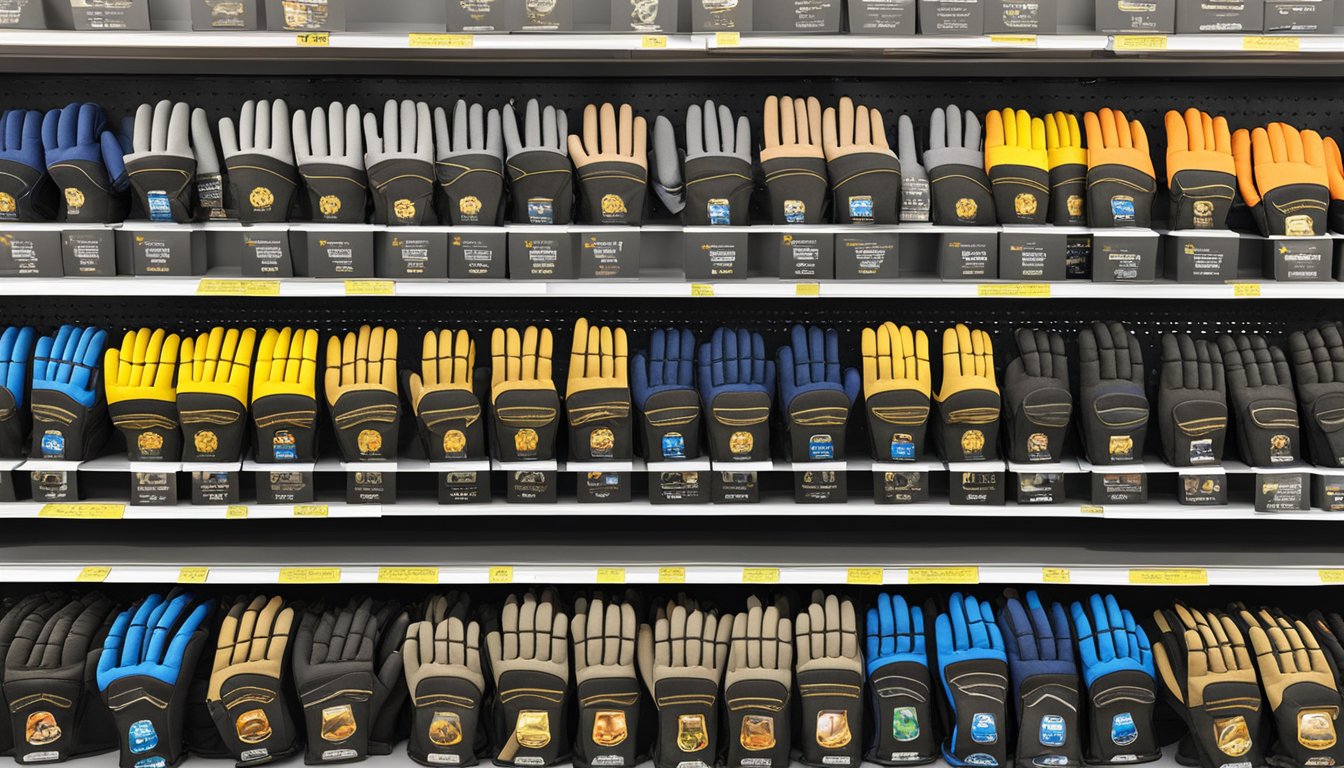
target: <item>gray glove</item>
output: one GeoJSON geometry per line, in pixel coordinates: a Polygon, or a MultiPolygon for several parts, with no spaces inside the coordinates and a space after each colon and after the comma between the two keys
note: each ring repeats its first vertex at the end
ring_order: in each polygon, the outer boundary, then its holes
{"type": "Polygon", "coordinates": [[[756,596],[747,600],[747,610],[732,617],[730,650],[723,689],[728,723],[728,768],[788,768],[791,730],[789,722],[792,681],[793,624],[788,615],[788,603],[782,599],[766,608],[756,596]]]}
{"type": "Polygon", "coordinates": [[[345,106],[338,102],[332,102],[327,110],[317,106],[310,114],[302,110],[295,112],[293,119],[293,143],[299,171],[307,187],[311,218],[315,222],[348,224],[365,222],[368,194],[368,177],[366,172],[360,110],[356,105],[345,106]]]}
{"type": "Polygon", "coordinates": [[[929,149],[924,153],[924,162],[931,180],[934,216],[934,222],[941,225],[994,226],[997,220],[990,183],[985,170],[984,155],[981,145],[981,124],[975,114],[969,111],[963,112],[955,105],[934,110],[931,121],[929,149]]]}
{"type": "Polygon", "coordinates": [[[286,221],[298,182],[291,139],[292,131],[287,103],[277,98],[274,102],[249,100],[242,106],[238,127],[229,116],[219,120],[220,138],[234,201],[238,208],[239,218],[244,223],[286,221]]]}
{"type": "Polygon", "coordinates": [[[541,107],[536,98],[528,101],[521,135],[517,116],[512,103],[504,106],[503,127],[507,158],[507,171],[512,199],[512,221],[516,224],[559,225],[572,223],[573,201],[573,170],[569,159],[568,124],[566,113],[551,106],[541,107]]]}
{"type": "Polygon", "coordinates": [[[436,150],[436,174],[439,191],[441,219],[456,225],[498,225],[502,222],[504,186],[504,152],[499,109],[491,109],[487,114],[480,104],[469,104],[464,100],[458,100],[454,109],[451,133],[446,110],[436,107],[434,114],[436,150]]]}
{"type": "Polygon", "coordinates": [[[371,113],[364,116],[364,130],[366,147],[365,164],[373,193],[376,223],[397,226],[414,226],[437,223],[431,207],[434,190],[434,152],[429,105],[422,102],[388,100],[384,107],[381,136],[377,117],[371,113]]]}
{"type": "Polygon", "coordinates": [[[683,223],[688,226],[723,225],[744,226],[749,224],[749,207],[753,184],[750,124],[747,116],[741,116],[735,121],[728,107],[707,100],[703,107],[692,104],[686,111],[686,152],[683,156],[677,145],[673,125],[665,116],[656,118],[654,133],[654,149],[656,172],[654,189],[670,212],[681,214],[683,223]]]}
{"type": "Polygon", "coordinates": [[[1140,462],[1143,458],[1150,410],[1145,387],[1145,373],[1142,351],[1136,338],[1120,324],[1099,322],[1079,332],[1080,386],[1079,419],[1088,458],[1092,464],[1105,465],[1140,462]]]}
{"type": "Polygon", "coordinates": [[[186,103],[163,100],[154,105],[142,104],[136,112],[131,154],[125,156],[127,172],[141,208],[151,221],[192,222],[196,205],[211,218],[223,218],[223,185],[218,158],[205,111],[199,108],[194,110],[186,103]]]}
{"type": "Polygon", "coordinates": [[[901,223],[925,223],[930,221],[932,204],[929,177],[921,162],[921,155],[918,148],[913,122],[908,115],[901,115],[898,122],[898,157],[901,170],[901,200],[899,210],[901,223]]]}

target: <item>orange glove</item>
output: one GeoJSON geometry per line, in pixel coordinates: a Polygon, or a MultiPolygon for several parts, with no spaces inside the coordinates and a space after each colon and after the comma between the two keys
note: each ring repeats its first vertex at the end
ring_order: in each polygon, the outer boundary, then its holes
{"type": "Polygon", "coordinates": [[[1325,147],[1331,200],[1329,211],[1329,224],[1332,231],[1344,234],[1344,158],[1339,147],[1334,138],[1326,138],[1325,147]]]}
{"type": "Polygon", "coordinates": [[[1271,123],[1266,128],[1240,129],[1233,136],[1233,152],[1241,194],[1263,235],[1314,236],[1325,234],[1330,192],[1325,147],[1319,134],[1313,130],[1301,131],[1284,123],[1271,123]]]}
{"type": "Polygon", "coordinates": [[[1146,227],[1151,226],[1151,213],[1156,187],[1155,173],[1145,129],[1138,121],[1129,122],[1121,111],[1104,108],[1097,112],[1088,112],[1084,119],[1088,150],[1088,219],[1093,228],[1146,227]]]}
{"type": "Polygon", "coordinates": [[[1167,159],[1167,173],[1171,205],[1170,224],[1173,229],[1224,229],[1234,195],[1235,171],[1230,130],[1226,119],[1221,116],[1214,118],[1191,107],[1183,114],[1171,110],[1165,115],[1168,142],[1167,159]]]}

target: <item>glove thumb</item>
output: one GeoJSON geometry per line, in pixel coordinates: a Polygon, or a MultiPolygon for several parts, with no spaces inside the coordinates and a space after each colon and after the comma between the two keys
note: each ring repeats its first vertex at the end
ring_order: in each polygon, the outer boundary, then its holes
{"type": "Polygon", "coordinates": [[[851,406],[855,403],[861,388],[861,377],[858,370],[854,368],[845,369],[844,376],[844,391],[849,400],[851,406]]]}
{"type": "Polygon", "coordinates": [[[100,135],[101,151],[105,168],[112,188],[118,191],[123,191],[129,187],[129,180],[124,160],[125,149],[123,145],[123,139],[109,131],[105,131],[100,135]]]}

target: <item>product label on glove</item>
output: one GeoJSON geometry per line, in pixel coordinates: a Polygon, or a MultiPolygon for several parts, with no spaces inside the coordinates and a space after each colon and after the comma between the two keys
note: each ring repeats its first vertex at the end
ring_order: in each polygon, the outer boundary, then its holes
{"type": "Polygon", "coordinates": [[[152,750],[158,746],[158,740],[157,733],[152,722],[148,720],[140,720],[131,724],[128,730],[127,747],[132,754],[139,754],[152,750]]]}
{"type": "Polygon", "coordinates": [[[358,751],[353,749],[344,748],[340,749],[324,750],[321,755],[322,761],[336,761],[349,760],[358,757],[358,751]]]}
{"type": "Polygon", "coordinates": [[[169,222],[173,221],[170,199],[165,191],[157,190],[148,192],[146,197],[149,220],[159,222],[169,222]]]}
{"type": "MultiPolygon", "coordinates": [[[[897,707],[893,710],[892,721],[892,737],[899,742],[910,742],[916,740],[920,734],[920,727],[917,710],[913,707],[897,707]]],[[[910,753],[893,753],[893,760],[902,759],[896,756],[910,753]]]]}
{"type": "Polygon", "coordinates": [[[825,461],[834,459],[835,454],[834,447],[834,441],[830,435],[814,435],[809,439],[808,450],[809,460],[816,461],[825,461]]]}
{"type": "Polygon", "coordinates": [[[912,461],[916,458],[914,445],[912,436],[898,433],[893,435],[890,447],[890,457],[894,460],[903,460],[912,461]]]}
{"type": "Polygon", "coordinates": [[[1126,746],[1135,742],[1138,737],[1137,728],[1131,713],[1126,712],[1115,715],[1112,720],[1111,729],[1111,741],[1118,746],[1126,746]]]}
{"type": "Polygon", "coordinates": [[[22,756],[22,761],[26,763],[46,762],[59,760],[61,756],[60,751],[44,751],[29,753],[22,756]]]}
{"type": "Polygon", "coordinates": [[[929,182],[925,179],[903,179],[901,187],[901,198],[900,221],[905,222],[926,222],[930,220],[931,214],[931,195],[929,182]]]}
{"type": "Polygon", "coordinates": [[[800,200],[785,200],[783,205],[785,222],[789,224],[806,224],[806,219],[807,208],[805,202],[800,200]]]}
{"type": "Polygon", "coordinates": [[[707,214],[710,225],[715,226],[727,226],[731,224],[731,205],[729,200],[725,199],[710,199],[707,203],[707,214]]]}
{"type": "Polygon", "coordinates": [[[873,200],[871,196],[854,196],[849,198],[849,210],[852,221],[857,224],[866,223],[872,223],[875,217],[873,200]]]}
{"type": "Polygon", "coordinates": [[[681,459],[685,458],[685,445],[684,438],[681,434],[675,433],[670,433],[663,436],[661,441],[662,451],[662,457],[665,459],[681,459]]]}
{"type": "Polygon", "coordinates": [[[1041,718],[1038,737],[1040,745],[1047,747],[1062,747],[1066,742],[1066,724],[1064,718],[1059,715],[1046,715],[1041,718]]]}
{"type": "Polygon", "coordinates": [[[1136,210],[1134,198],[1127,196],[1118,196],[1112,198],[1110,202],[1112,216],[1115,223],[1119,225],[1131,225],[1135,223],[1136,219],[1136,210]]]}
{"type": "Polygon", "coordinates": [[[998,739],[996,720],[992,713],[975,713],[971,722],[971,738],[975,743],[984,744],[996,743],[998,739]]]}
{"type": "Polygon", "coordinates": [[[533,199],[528,201],[528,209],[529,223],[535,225],[549,225],[554,223],[554,216],[553,201],[546,199],[533,199]]]}
{"type": "Polygon", "coordinates": [[[134,764],[134,768],[166,768],[167,764],[166,760],[161,757],[149,757],[138,761],[134,764]]]}
{"type": "Polygon", "coordinates": [[[62,458],[65,453],[65,438],[61,433],[54,431],[48,431],[41,437],[41,449],[44,456],[50,458],[62,458]]]}

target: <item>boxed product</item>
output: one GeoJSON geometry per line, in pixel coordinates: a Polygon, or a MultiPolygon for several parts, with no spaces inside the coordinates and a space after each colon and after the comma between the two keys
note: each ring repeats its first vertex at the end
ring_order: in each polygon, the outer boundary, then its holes
{"type": "Polygon", "coordinates": [[[344,31],[346,27],[346,0],[266,0],[265,17],[268,29],[276,31],[292,31],[296,32],[319,31],[344,31]]]}
{"type": "Polygon", "coordinates": [[[911,36],[917,33],[917,0],[847,0],[849,34],[863,35],[911,36]]]}
{"type": "Polygon", "coordinates": [[[1268,32],[1288,32],[1329,33],[1333,31],[1335,24],[1335,8],[1331,0],[1265,0],[1263,31],[1268,32]]]}
{"type": "Polygon", "coordinates": [[[1045,35],[1058,33],[1058,11],[1061,0],[986,0],[986,8],[984,14],[984,33],[992,35],[999,34],[1045,35]]]}
{"type": "Polygon", "coordinates": [[[1191,0],[1177,5],[1176,22],[1176,32],[1180,34],[1205,33],[1231,33],[1258,32],[1263,29],[1265,12],[1263,0],[1191,0]]]}
{"type": "Polygon", "coordinates": [[[261,0],[192,0],[191,10],[192,16],[192,28],[196,31],[254,31],[262,28],[261,9],[261,0]]]}
{"type": "Polygon", "coordinates": [[[73,25],[76,30],[123,30],[146,31],[150,29],[149,0],[70,0],[73,25]]]}
{"type": "Polygon", "coordinates": [[[574,27],[574,5],[577,0],[522,0],[520,12],[520,16],[517,21],[517,29],[524,31],[572,31],[574,27]]]}
{"type": "Polygon", "coordinates": [[[692,33],[711,33],[731,31],[740,32],[750,32],[753,28],[753,8],[754,0],[689,0],[691,8],[692,33]]]}
{"type": "Polygon", "coordinates": [[[448,29],[453,32],[472,33],[507,32],[515,26],[516,20],[512,18],[510,0],[448,0],[448,29]]]}
{"type": "Polygon", "coordinates": [[[8,0],[8,2],[0,2],[0,29],[46,29],[46,20],[43,0],[8,0]]]}
{"type": "Polygon", "coordinates": [[[611,30],[617,32],[653,33],[666,34],[678,32],[681,0],[611,0],[611,30]]]}
{"type": "Polygon", "coordinates": [[[1221,283],[1231,281],[1237,277],[1240,242],[1239,234],[1231,231],[1173,231],[1162,237],[1164,270],[1167,277],[1183,283],[1221,283]]]}
{"type": "Polygon", "coordinates": [[[921,34],[928,35],[977,36],[985,33],[985,0],[919,0],[918,22],[921,34]]]}
{"type": "Polygon", "coordinates": [[[44,223],[14,223],[0,227],[0,277],[60,277],[64,274],[61,225],[44,223]]]}
{"type": "MultiPolygon", "coordinates": [[[[1096,0],[1096,30],[1100,32],[1120,34],[1166,34],[1175,32],[1175,24],[1177,0],[1143,0],[1139,2],[1132,0],[1096,0]]],[[[1186,3],[1198,2],[1198,0],[1181,0],[1186,3]]]]}
{"type": "Polygon", "coordinates": [[[99,277],[114,276],[116,272],[116,231],[106,225],[89,225],[65,224],[61,234],[61,243],[64,275],[74,277],[99,277]]]}
{"type": "Polygon", "coordinates": [[[754,29],[761,32],[790,33],[840,33],[842,10],[842,0],[771,0],[756,6],[754,29]]]}

